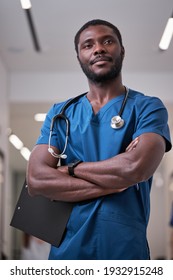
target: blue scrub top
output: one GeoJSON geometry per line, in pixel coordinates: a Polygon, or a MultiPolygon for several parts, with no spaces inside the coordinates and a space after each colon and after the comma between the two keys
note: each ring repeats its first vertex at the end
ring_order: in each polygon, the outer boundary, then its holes
{"type": "MultiPolygon", "coordinates": [[[[63,240],[59,248],[51,247],[49,259],[69,260],[86,259],[108,260],[139,259],[149,259],[149,252],[146,235],[146,231],[149,218],[150,208],[150,193],[152,178],[148,180],[131,187],[121,193],[114,194],[84,202],[76,203],[71,214],[63,240]]],[[[130,89],[127,101],[122,116],[125,122],[124,126],[120,129],[112,129],[110,125],[111,118],[119,113],[123,100],[124,95],[114,98],[101,108],[97,114],[94,114],[90,103],[85,95],[66,109],[65,114],[70,121],[70,132],[66,151],[67,159],[62,161],[63,165],[76,159],[80,159],[85,162],[93,162],[107,159],[115,156],[123,152],[132,140],[141,134],[149,132],[156,133],[164,137],[166,144],[166,151],[171,150],[171,145],[169,129],[167,124],[168,118],[167,111],[161,100],[155,97],[150,97],[130,89]]],[[[52,118],[59,113],[65,102],[55,105],[51,108],[42,127],[40,136],[36,144],[48,144],[50,125],[52,118]]],[[[61,152],[64,148],[66,127],[64,120],[57,120],[54,125],[51,141],[51,145],[57,147],[61,152]]]]}

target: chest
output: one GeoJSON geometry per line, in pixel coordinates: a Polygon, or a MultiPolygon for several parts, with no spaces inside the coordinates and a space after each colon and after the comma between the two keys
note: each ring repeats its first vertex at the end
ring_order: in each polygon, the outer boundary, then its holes
{"type": "MultiPolygon", "coordinates": [[[[69,161],[74,160],[76,157],[84,161],[95,161],[104,160],[125,151],[126,148],[131,141],[133,136],[134,128],[134,123],[129,116],[129,112],[124,112],[123,116],[124,120],[124,126],[119,129],[113,129],[111,126],[111,118],[116,115],[119,108],[110,108],[103,112],[101,110],[96,114],[90,113],[83,110],[77,114],[73,111],[73,115],[69,116],[70,122],[70,126],[68,142],[66,153],[69,161]]],[[[64,125],[60,125],[59,130],[61,137],[59,137],[60,141],[59,144],[62,151],[65,139],[65,130],[63,126],[64,125]]]]}

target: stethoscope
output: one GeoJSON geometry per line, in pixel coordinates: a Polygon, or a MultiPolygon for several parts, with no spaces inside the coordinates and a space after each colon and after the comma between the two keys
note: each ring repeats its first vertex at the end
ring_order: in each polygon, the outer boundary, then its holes
{"type": "MultiPolygon", "coordinates": [[[[59,114],[55,115],[52,119],[50,127],[50,131],[48,143],[48,151],[53,157],[62,159],[66,159],[67,157],[67,155],[65,153],[67,146],[69,134],[70,121],[69,120],[66,116],[65,114],[65,110],[72,104],[74,103],[80,98],[85,95],[87,94],[85,93],[82,94],[71,99],[64,105],[59,114]],[[63,150],[60,154],[55,153],[55,152],[51,146],[51,140],[53,129],[54,124],[57,119],[62,119],[65,121],[66,125],[65,142],[63,150]]],[[[118,115],[115,116],[111,118],[111,127],[114,129],[119,129],[123,127],[125,122],[124,121],[121,117],[125,107],[127,101],[129,90],[127,87],[126,90],[124,98],[119,112],[118,115]]]]}
{"type": "Polygon", "coordinates": [[[117,116],[112,117],[111,122],[111,127],[114,129],[119,129],[123,127],[124,125],[124,121],[121,116],[122,116],[123,110],[124,112],[124,107],[125,107],[129,92],[129,90],[126,86],[125,89],[125,94],[120,110],[117,116]]]}

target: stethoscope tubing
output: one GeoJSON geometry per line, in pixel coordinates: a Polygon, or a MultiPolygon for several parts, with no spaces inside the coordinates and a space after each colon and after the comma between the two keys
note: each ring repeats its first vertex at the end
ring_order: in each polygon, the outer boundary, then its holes
{"type": "Polygon", "coordinates": [[[118,114],[120,117],[121,117],[125,107],[127,100],[129,92],[129,90],[126,86],[125,89],[126,87],[125,97],[124,97],[122,105],[118,114]]]}
{"type": "MultiPolygon", "coordinates": [[[[68,141],[69,132],[70,126],[70,122],[68,118],[66,117],[65,112],[68,107],[75,102],[80,98],[88,93],[84,93],[82,94],[77,96],[73,98],[66,102],[64,106],[62,108],[59,114],[55,115],[52,119],[50,127],[50,131],[48,143],[48,150],[51,154],[53,157],[60,158],[65,158],[68,157],[64,154],[66,150],[68,141]],[[51,140],[54,124],[57,119],[62,119],[66,122],[66,126],[65,141],[64,148],[61,154],[56,154],[52,148],[51,147],[51,140]]],[[[127,101],[129,90],[129,89],[125,87],[126,89],[125,95],[119,112],[118,115],[112,118],[113,119],[118,117],[122,125],[116,125],[116,123],[110,126],[115,129],[121,128],[124,124],[124,120],[121,117],[125,107],[127,101]]]]}

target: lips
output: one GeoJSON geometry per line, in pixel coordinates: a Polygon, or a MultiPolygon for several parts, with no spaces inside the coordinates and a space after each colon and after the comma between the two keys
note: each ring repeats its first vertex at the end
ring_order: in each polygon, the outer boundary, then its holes
{"type": "Polygon", "coordinates": [[[102,62],[106,61],[111,62],[112,60],[112,58],[110,57],[104,56],[99,56],[101,55],[98,56],[89,63],[92,65],[98,62],[102,62]]]}

